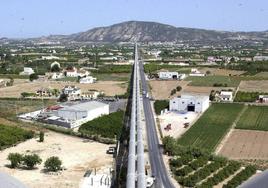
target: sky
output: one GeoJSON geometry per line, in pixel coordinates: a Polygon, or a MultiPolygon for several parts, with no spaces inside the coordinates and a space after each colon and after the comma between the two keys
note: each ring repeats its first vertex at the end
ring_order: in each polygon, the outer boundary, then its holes
{"type": "Polygon", "coordinates": [[[87,30],[95,27],[106,26],[125,21],[133,20],[144,21],[153,21],[172,25],[178,27],[186,27],[208,29],[232,31],[261,31],[268,30],[268,0],[0,0],[0,17],[1,21],[0,32],[0,37],[19,38],[24,38],[44,36],[52,34],[70,34],[87,30]]]}

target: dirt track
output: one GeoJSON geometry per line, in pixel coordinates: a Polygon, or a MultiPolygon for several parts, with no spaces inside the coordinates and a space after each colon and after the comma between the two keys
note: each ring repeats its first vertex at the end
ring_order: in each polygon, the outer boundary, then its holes
{"type": "Polygon", "coordinates": [[[267,146],[268,140],[268,132],[263,131],[241,130],[235,129],[231,134],[219,152],[219,154],[227,157],[233,159],[268,159],[268,150],[267,146]]]}

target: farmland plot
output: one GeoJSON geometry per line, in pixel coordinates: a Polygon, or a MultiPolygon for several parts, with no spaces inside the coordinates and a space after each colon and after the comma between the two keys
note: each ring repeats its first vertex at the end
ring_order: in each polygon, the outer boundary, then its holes
{"type": "Polygon", "coordinates": [[[194,146],[205,149],[209,151],[214,151],[217,145],[226,134],[238,115],[241,111],[244,105],[238,104],[223,104],[217,103],[219,104],[213,104],[183,136],[178,140],[178,144],[185,146],[194,146]]]}
{"type": "Polygon", "coordinates": [[[243,114],[237,124],[236,128],[239,129],[259,130],[268,131],[268,106],[249,106],[245,112],[243,114]]]}

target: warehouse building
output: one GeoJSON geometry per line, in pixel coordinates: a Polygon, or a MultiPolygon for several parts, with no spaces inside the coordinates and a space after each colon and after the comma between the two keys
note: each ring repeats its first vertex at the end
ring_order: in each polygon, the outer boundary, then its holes
{"type": "Polygon", "coordinates": [[[79,103],[72,105],[66,105],[58,106],[58,108],[52,108],[48,109],[46,114],[50,114],[44,119],[47,123],[58,125],[67,128],[75,128],[87,122],[103,115],[109,114],[109,105],[101,102],[95,101],[88,101],[90,102],[85,102],[79,103]]]}
{"type": "Polygon", "coordinates": [[[196,94],[182,94],[180,97],[176,97],[170,100],[169,105],[170,112],[171,111],[187,112],[190,111],[200,113],[204,112],[209,106],[209,96],[196,94]]]}

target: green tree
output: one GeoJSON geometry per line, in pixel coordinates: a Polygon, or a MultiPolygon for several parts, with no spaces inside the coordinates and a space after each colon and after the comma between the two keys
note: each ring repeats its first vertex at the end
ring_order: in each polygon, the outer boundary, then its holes
{"type": "Polygon", "coordinates": [[[182,89],[182,87],[181,86],[177,86],[176,89],[177,91],[181,91],[182,89]]]}
{"type": "Polygon", "coordinates": [[[40,131],[39,136],[39,142],[44,142],[44,132],[42,131],[40,131]]]}
{"type": "Polygon", "coordinates": [[[33,169],[35,165],[36,166],[37,164],[41,164],[42,160],[37,154],[32,154],[30,155],[25,155],[23,158],[23,164],[27,166],[28,169],[33,169]]]}
{"type": "Polygon", "coordinates": [[[29,76],[29,80],[32,81],[38,79],[38,75],[34,73],[29,76]]]}
{"type": "Polygon", "coordinates": [[[176,140],[173,138],[169,136],[167,136],[163,138],[162,141],[164,149],[166,153],[171,154],[174,152],[176,145],[176,140]]]}
{"type": "Polygon", "coordinates": [[[60,170],[62,169],[61,164],[62,166],[62,161],[57,157],[55,156],[51,156],[53,157],[48,158],[45,162],[44,166],[47,171],[51,171],[55,172],[60,170]]]}
{"type": "Polygon", "coordinates": [[[60,68],[58,64],[54,64],[51,68],[51,72],[60,72],[60,68]]]}
{"type": "Polygon", "coordinates": [[[23,157],[21,154],[17,153],[11,153],[9,154],[7,159],[11,162],[11,168],[15,168],[19,166],[21,164],[23,157]]]}

